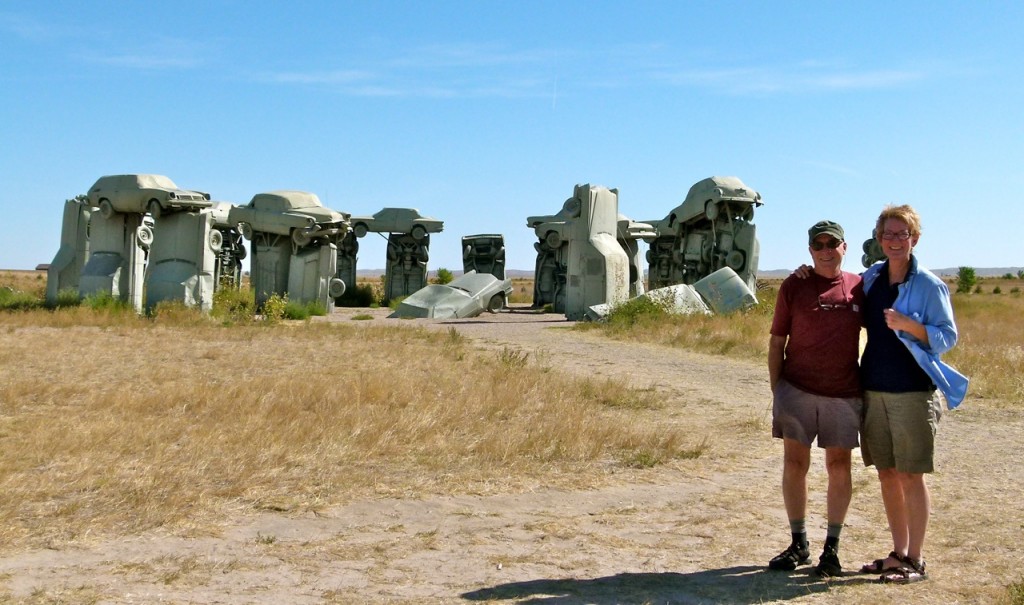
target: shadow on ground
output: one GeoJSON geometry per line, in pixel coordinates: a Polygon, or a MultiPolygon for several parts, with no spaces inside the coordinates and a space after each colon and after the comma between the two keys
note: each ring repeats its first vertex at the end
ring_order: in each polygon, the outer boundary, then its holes
{"type": "Polygon", "coordinates": [[[626,603],[716,604],[749,605],[770,601],[785,600],[834,590],[839,587],[873,581],[873,577],[847,575],[826,581],[816,576],[810,568],[788,573],[772,571],[756,566],[738,566],[690,573],[627,573],[592,579],[543,579],[503,584],[461,594],[463,598],[472,601],[510,600],[527,605],[614,605],[626,603]]]}

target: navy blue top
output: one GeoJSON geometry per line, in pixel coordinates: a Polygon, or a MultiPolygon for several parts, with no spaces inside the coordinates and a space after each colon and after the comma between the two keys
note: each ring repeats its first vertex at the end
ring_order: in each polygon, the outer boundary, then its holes
{"type": "Polygon", "coordinates": [[[895,331],[886,325],[883,310],[891,308],[897,297],[899,284],[889,285],[888,260],[883,266],[873,287],[866,293],[864,319],[867,332],[867,344],[861,360],[862,387],[866,390],[895,393],[926,391],[931,391],[935,389],[933,382],[921,368],[907,347],[898,338],[895,331]]]}

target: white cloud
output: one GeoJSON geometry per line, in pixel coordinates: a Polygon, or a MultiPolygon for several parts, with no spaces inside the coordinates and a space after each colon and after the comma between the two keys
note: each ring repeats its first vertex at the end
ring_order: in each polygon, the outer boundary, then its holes
{"type": "Polygon", "coordinates": [[[695,69],[657,72],[651,76],[655,79],[676,86],[705,88],[730,94],[778,94],[849,90],[885,89],[899,87],[923,79],[928,75],[921,71],[890,69],[873,69],[859,70],[837,67],[818,61],[806,61],[789,68],[751,67],[720,69],[695,69]]]}

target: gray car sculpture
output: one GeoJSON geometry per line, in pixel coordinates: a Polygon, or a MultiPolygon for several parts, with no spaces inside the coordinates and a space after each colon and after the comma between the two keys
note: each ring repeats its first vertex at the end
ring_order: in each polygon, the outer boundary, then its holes
{"type": "Polygon", "coordinates": [[[429,233],[435,233],[443,231],[443,221],[420,215],[417,209],[409,208],[385,208],[370,216],[351,216],[352,229],[358,239],[364,237],[368,232],[389,233],[406,233],[412,235],[414,239],[421,240],[429,233]]]}
{"type": "Polygon", "coordinates": [[[755,291],[759,251],[759,244],[756,238],[756,228],[752,221],[755,209],[763,204],[760,194],[747,186],[737,177],[715,176],[696,182],[689,190],[683,203],[671,211],[664,220],[653,222],[659,235],[651,241],[647,255],[649,284],[652,289],[680,283],[692,284],[726,265],[733,270],[755,291]]]}
{"type": "Polygon", "coordinates": [[[490,274],[482,274],[472,271],[463,275],[446,285],[434,284],[428,285],[405,298],[389,317],[408,318],[426,318],[443,319],[476,317],[483,312],[497,312],[506,306],[513,287],[510,279],[501,280],[490,274]]]}
{"type": "Polygon", "coordinates": [[[252,239],[253,232],[259,232],[290,236],[297,247],[304,247],[317,238],[342,238],[347,230],[348,215],[325,208],[315,194],[301,191],[283,190],[257,194],[247,205],[231,208],[228,221],[247,239],[252,239]]]}
{"type": "Polygon", "coordinates": [[[91,206],[99,208],[101,214],[108,218],[116,212],[125,213],[149,213],[156,219],[164,212],[179,210],[194,210],[211,206],[209,193],[179,189],[172,180],[165,176],[150,174],[107,175],[99,178],[89,190],[88,199],[91,206]]]}

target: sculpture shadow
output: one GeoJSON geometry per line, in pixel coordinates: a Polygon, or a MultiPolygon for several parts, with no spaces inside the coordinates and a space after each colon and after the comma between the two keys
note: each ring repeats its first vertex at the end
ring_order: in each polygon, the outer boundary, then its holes
{"type": "Polygon", "coordinates": [[[788,573],[768,570],[762,566],[735,566],[690,573],[626,573],[590,579],[541,579],[503,584],[464,593],[461,598],[472,601],[511,600],[523,605],[616,605],[626,603],[717,603],[733,605],[751,605],[768,601],[786,600],[829,591],[841,586],[872,582],[874,576],[856,576],[849,574],[827,580],[817,577],[811,568],[788,573]]]}

